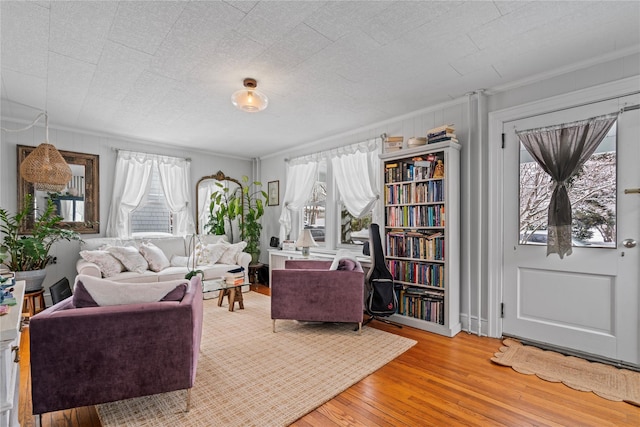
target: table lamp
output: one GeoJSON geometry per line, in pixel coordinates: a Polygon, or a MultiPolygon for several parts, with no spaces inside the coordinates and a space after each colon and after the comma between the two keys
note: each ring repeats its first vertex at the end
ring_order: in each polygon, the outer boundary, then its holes
{"type": "Polygon", "coordinates": [[[309,248],[312,246],[317,246],[317,244],[313,238],[312,234],[310,229],[303,229],[298,238],[296,242],[296,247],[302,247],[302,255],[308,258],[309,254],[309,248]]]}

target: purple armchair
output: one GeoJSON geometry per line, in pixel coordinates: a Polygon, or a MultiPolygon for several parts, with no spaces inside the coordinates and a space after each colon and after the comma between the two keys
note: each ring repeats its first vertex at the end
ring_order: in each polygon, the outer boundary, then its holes
{"type": "Polygon", "coordinates": [[[31,371],[33,413],[37,414],[95,404],[183,389],[187,389],[187,411],[190,404],[190,392],[195,380],[202,331],[203,299],[200,279],[196,277],[181,287],[184,295],[177,299],[148,303],[77,308],[74,305],[75,294],[30,319],[31,371]]]}
{"type": "Polygon", "coordinates": [[[360,332],[363,319],[364,283],[364,273],[359,263],[347,263],[346,270],[328,270],[333,262],[318,260],[286,260],[284,269],[277,269],[272,271],[271,295],[271,317],[273,321],[273,329],[275,333],[275,320],[284,319],[304,321],[351,322],[357,323],[360,332]]]}

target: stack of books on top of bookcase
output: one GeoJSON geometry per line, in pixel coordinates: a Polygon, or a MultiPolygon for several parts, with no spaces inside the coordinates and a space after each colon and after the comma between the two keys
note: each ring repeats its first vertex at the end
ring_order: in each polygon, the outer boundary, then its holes
{"type": "Polygon", "coordinates": [[[396,151],[402,149],[403,145],[403,140],[404,140],[403,136],[387,136],[384,142],[385,150],[385,152],[389,152],[396,151]]]}
{"type": "Polygon", "coordinates": [[[428,144],[432,144],[440,142],[458,142],[455,132],[454,125],[453,124],[449,125],[444,125],[436,128],[430,129],[427,133],[427,138],[428,144]]]}

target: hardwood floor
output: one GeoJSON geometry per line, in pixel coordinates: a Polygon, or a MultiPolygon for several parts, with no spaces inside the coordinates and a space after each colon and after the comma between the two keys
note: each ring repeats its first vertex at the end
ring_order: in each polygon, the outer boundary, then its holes
{"type": "MultiPolygon", "coordinates": [[[[520,374],[509,368],[494,365],[489,359],[499,348],[501,340],[460,333],[452,339],[407,327],[400,329],[375,321],[370,326],[413,339],[418,342],[414,347],[360,382],[292,424],[299,427],[352,426],[542,426],[640,426],[640,408],[621,402],[611,402],[590,393],[573,390],[561,384],[548,382],[533,376],[520,374]]],[[[91,406],[46,414],[42,418],[42,427],[101,427],[95,408],[91,406]]],[[[21,427],[30,427],[35,425],[31,410],[31,399],[29,369],[29,336],[27,327],[22,335],[19,416],[21,427]]],[[[269,295],[269,288],[262,286],[252,286],[253,290],[269,295]]],[[[268,396],[253,396],[262,400],[268,405],[268,396]]]]}

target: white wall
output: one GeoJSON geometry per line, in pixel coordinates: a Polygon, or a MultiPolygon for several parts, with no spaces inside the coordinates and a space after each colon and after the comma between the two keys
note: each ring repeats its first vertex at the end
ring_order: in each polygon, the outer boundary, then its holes
{"type": "MultiPolygon", "coordinates": [[[[151,142],[120,139],[112,136],[103,136],[67,130],[57,130],[54,123],[49,122],[49,141],[59,149],[99,155],[100,217],[100,234],[83,235],[83,239],[104,236],[112,194],[113,177],[116,159],[116,148],[171,156],[191,158],[191,193],[192,203],[195,210],[195,184],[201,176],[211,175],[221,170],[228,176],[239,179],[244,175],[252,176],[251,161],[247,159],[224,157],[211,153],[197,152],[189,149],[157,145],[151,142]]],[[[16,211],[17,201],[17,145],[37,146],[44,141],[44,127],[36,126],[26,131],[17,133],[2,132],[0,139],[0,174],[2,191],[0,193],[0,206],[12,212],[16,211]]],[[[58,263],[47,267],[47,275],[44,284],[46,288],[65,276],[72,282],[76,275],[75,264],[79,256],[79,242],[60,242],[52,248],[51,254],[57,257],[58,263]]],[[[17,129],[25,127],[25,123],[16,123],[6,120],[2,122],[2,127],[9,129],[17,129]]]]}
{"type": "MultiPolygon", "coordinates": [[[[463,146],[461,157],[461,310],[464,329],[468,329],[471,321],[471,330],[477,333],[479,317],[483,333],[486,334],[486,320],[488,316],[488,264],[487,255],[490,240],[501,237],[487,234],[489,209],[487,201],[490,169],[488,171],[488,116],[490,112],[586,88],[640,74],[640,53],[626,57],[560,74],[545,76],[533,76],[526,82],[510,84],[509,88],[487,91],[481,96],[473,95],[469,101],[465,98],[442,105],[435,105],[399,118],[394,118],[333,137],[305,144],[298,149],[274,154],[261,158],[261,182],[280,180],[281,200],[286,187],[285,178],[285,158],[307,154],[376,137],[383,133],[390,135],[402,135],[406,138],[413,136],[424,136],[427,129],[444,124],[455,123],[457,136],[463,146]]],[[[278,235],[279,227],[278,220],[282,205],[268,208],[263,221],[262,250],[261,260],[266,263],[269,237],[278,235]]],[[[425,99],[425,106],[430,105],[425,99]]]]}

